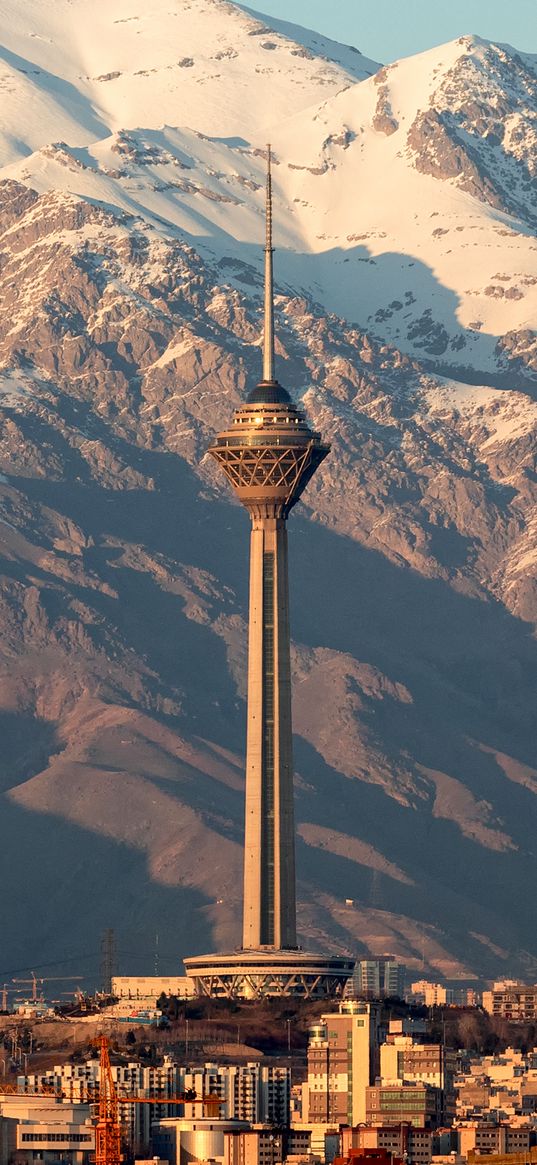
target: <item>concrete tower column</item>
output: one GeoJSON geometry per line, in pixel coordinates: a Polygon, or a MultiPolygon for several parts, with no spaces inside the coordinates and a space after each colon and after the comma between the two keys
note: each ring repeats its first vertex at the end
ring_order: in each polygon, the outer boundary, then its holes
{"type": "Polygon", "coordinates": [[[292,737],[288,566],[286,521],[282,517],[252,517],[250,560],[250,591],[248,669],[248,695],[243,929],[243,948],[250,949],[269,946],[281,949],[296,948],[295,855],[292,737]]]}

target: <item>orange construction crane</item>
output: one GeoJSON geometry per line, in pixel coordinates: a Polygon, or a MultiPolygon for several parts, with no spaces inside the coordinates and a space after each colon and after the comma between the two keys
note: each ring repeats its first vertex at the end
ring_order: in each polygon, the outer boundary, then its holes
{"type": "MultiPolygon", "coordinates": [[[[101,1048],[101,1079],[106,1081],[104,1088],[96,1082],[80,1080],[76,1082],[79,1088],[77,1099],[85,1103],[98,1106],[98,1127],[102,1122],[103,1128],[108,1119],[105,1115],[102,1103],[107,1090],[110,1097],[110,1083],[115,1099],[119,1124],[119,1105],[132,1104],[167,1105],[183,1104],[204,1105],[210,1118],[217,1119],[219,1108],[225,1103],[217,1094],[206,1094],[199,1098],[193,1090],[188,1090],[176,1096],[171,1097],[156,1095],[145,1097],[118,1095],[112,1075],[109,1059],[109,1042],[106,1037],[101,1037],[98,1042],[101,1048]],[[105,1047],[108,1061],[109,1077],[106,1068],[103,1076],[102,1047],[102,1040],[106,1040],[105,1047]]],[[[59,1082],[45,1081],[31,1089],[21,1085],[4,1083],[0,1084],[0,1099],[3,1094],[10,1095],[48,1096],[57,1100],[69,1099],[70,1095],[59,1082]]],[[[102,1165],[110,1165],[110,1158],[101,1157],[102,1165]]]]}
{"type": "Polygon", "coordinates": [[[198,1098],[191,1089],[176,1097],[136,1097],[118,1096],[112,1074],[109,1053],[110,1040],[102,1034],[95,1042],[100,1048],[100,1077],[97,1101],[98,1105],[98,1119],[96,1127],[95,1165],[120,1165],[122,1160],[121,1149],[121,1133],[119,1117],[119,1104],[168,1104],[187,1103],[207,1105],[208,1112],[216,1115],[223,1102],[221,1098],[211,1094],[198,1098]]]}
{"type": "Polygon", "coordinates": [[[100,1079],[98,1109],[98,1118],[96,1128],[95,1159],[95,1165],[120,1165],[122,1160],[121,1149],[121,1137],[119,1117],[118,1099],[112,1074],[109,1053],[109,1040],[103,1035],[99,1038],[100,1054],[100,1079]]]}
{"type": "MultiPolygon", "coordinates": [[[[206,1106],[208,1117],[218,1119],[218,1109],[225,1103],[217,1094],[206,1094],[199,1098],[193,1091],[188,1090],[176,1096],[164,1096],[157,1094],[142,1097],[138,1096],[116,1094],[118,1105],[136,1104],[161,1105],[193,1104],[206,1106]]],[[[83,1081],[77,1081],[79,1089],[78,1099],[90,1104],[99,1104],[99,1082],[83,1081]]],[[[60,1095],[66,1096],[65,1092],[60,1095]]]]}
{"type": "Polygon", "coordinates": [[[149,1104],[153,1105],[186,1104],[204,1105],[207,1109],[208,1116],[217,1119],[218,1117],[218,1111],[224,1102],[219,1096],[211,1094],[199,1098],[186,1092],[174,1097],[162,1097],[157,1095],[150,1097],[136,1097],[118,1096],[118,1102],[121,1104],[149,1104]]]}
{"type": "Polygon", "coordinates": [[[56,1099],[63,1099],[65,1095],[62,1091],[57,1089],[53,1083],[44,1082],[31,1089],[18,1084],[11,1084],[3,1082],[0,1086],[0,1097],[5,1094],[10,1095],[47,1096],[56,1099]]]}

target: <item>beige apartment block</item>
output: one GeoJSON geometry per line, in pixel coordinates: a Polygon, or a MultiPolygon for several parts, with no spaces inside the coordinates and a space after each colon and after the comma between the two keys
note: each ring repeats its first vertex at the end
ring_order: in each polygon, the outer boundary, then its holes
{"type": "Polygon", "coordinates": [[[425,980],[414,981],[410,984],[409,997],[412,1002],[419,1002],[429,1007],[450,1004],[454,1002],[454,991],[439,983],[436,983],[425,980]]]}
{"type": "Polygon", "coordinates": [[[417,1082],[426,1084],[442,1092],[442,1121],[450,1121],[455,1113],[454,1079],[457,1065],[457,1058],[454,1052],[437,1043],[416,1043],[411,1036],[393,1036],[390,1042],[382,1045],[380,1049],[380,1076],[382,1085],[417,1082]]]}
{"type": "Polygon", "coordinates": [[[374,1002],[348,1001],[341,1004],[338,1012],[321,1015],[320,1023],[311,1029],[308,1048],[307,1119],[310,1123],[355,1125],[366,1120],[366,1090],[378,1074],[379,1061],[378,1052],[380,1006],[374,1002]]]}
{"type": "Polygon", "coordinates": [[[394,1125],[359,1126],[355,1128],[343,1128],[341,1136],[341,1156],[347,1157],[351,1149],[383,1150],[393,1157],[399,1157],[410,1165],[431,1165],[432,1157],[433,1134],[431,1129],[416,1127],[408,1122],[401,1122],[394,1125]]]}
{"type": "Polygon", "coordinates": [[[537,1020],[537,984],[529,985],[510,980],[506,980],[494,983],[493,989],[483,993],[483,1007],[489,1014],[514,1021],[527,1022],[537,1020]]]}

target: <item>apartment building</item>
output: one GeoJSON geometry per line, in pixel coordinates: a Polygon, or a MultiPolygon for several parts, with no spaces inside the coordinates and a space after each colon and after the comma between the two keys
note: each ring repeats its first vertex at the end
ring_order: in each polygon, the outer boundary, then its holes
{"type": "Polygon", "coordinates": [[[415,1081],[405,1083],[386,1085],[377,1085],[366,1088],[366,1124],[395,1124],[407,1122],[415,1127],[434,1128],[441,1124],[443,1112],[443,1095],[442,1090],[428,1084],[415,1081]]]}
{"type": "Polygon", "coordinates": [[[312,1124],[354,1125],[366,1120],[366,1089],[374,1082],[379,1070],[379,1036],[380,1006],[374,1002],[344,1001],[337,1012],[322,1015],[320,1023],[311,1029],[308,1050],[308,1074],[305,1092],[304,1119],[312,1124]]]}
{"type": "MultiPolygon", "coordinates": [[[[200,1069],[190,1069],[165,1058],[162,1066],[145,1067],[136,1062],[112,1066],[112,1074],[120,1096],[155,1097],[155,1104],[134,1105],[120,1104],[120,1115],[125,1139],[138,1153],[147,1150],[150,1140],[152,1122],[177,1117],[193,1120],[209,1114],[199,1102],[203,1096],[212,1095],[221,1099],[219,1114],[221,1119],[261,1122],[286,1127],[290,1124],[290,1071],[288,1067],[263,1066],[258,1063],[239,1065],[206,1064],[200,1069]],[[168,1098],[179,1097],[190,1090],[194,1091],[197,1100],[190,1102],[164,1103],[168,1098]]],[[[45,1086],[63,1095],[76,1105],[92,1097],[98,1088],[100,1077],[99,1060],[93,1059],[81,1065],[66,1064],[57,1066],[43,1074],[18,1077],[19,1088],[29,1092],[45,1086]]]]}
{"type": "Polygon", "coordinates": [[[380,1047],[380,1076],[382,1085],[422,1082],[442,1092],[441,1121],[446,1123],[452,1120],[455,1113],[455,1101],[454,1082],[457,1066],[457,1058],[454,1052],[437,1043],[416,1043],[412,1036],[394,1035],[380,1047]]]}
{"type": "Polygon", "coordinates": [[[341,1156],[347,1157],[351,1149],[381,1150],[395,1157],[399,1157],[410,1165],[431,1165],[433,1142],[433,1130],[415,1126],[407,1122],[391,1125],[359,1126],[353,1129],[347,1128],[343,1129],[341,1135],[341,1156]]]}
{"type": "Polygon", "coordinates": [[[385,956],[377,959],[365,959],[357,961],[352,979],[349,984],[348,995],[351,991],[355,997],[368,999],[403,998],[405,986],[406,967],[392,956],[385,956]]]}
{"type": "Polygon", "coordinates": [[[512,980],[504,980],[495,983],[491,991],[484,991],[483,996],[483,1009],[491,1015],[514,1021],[525,1022],[537,1020],[537,984],[528,985],[512,980]]]}
{"type": "MultiPolygon", "coordinates": [[[[221,1098],[220,1114],[222,1118],[246,1121],[252,1123],[265,1123],[287,1128],[290,1123],[291,1080],[289,1067],[269,1066],[255,1063],[222,1065],[207,1063],[201,1069],[182,1070],[182,1089],[193,1089],[197,1096],[214,1095],[221,1098]]],[[[184,1116],[193,1119],[200,1114],[198,1108],[185,1101],[184,1116]]]]}

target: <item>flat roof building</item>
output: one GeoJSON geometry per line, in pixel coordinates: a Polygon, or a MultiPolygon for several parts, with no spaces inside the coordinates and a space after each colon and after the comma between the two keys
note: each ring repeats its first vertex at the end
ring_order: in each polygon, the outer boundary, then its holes
{"type": "Polygon", "coordinates": [[[415,1082],[389,1085],[376,1085],[366,1089],[366,1123],[395,1124],[407,1122],[417,1127],[434,1128],[441,1123],[443,1112],[443,1101],[442,1090],[426,1083],[415,1082]]]}
{"type": "Polygon", "coordinates": [[[192,997],[195,993],[194,983],[186,976],[113,976],[111,980],[111,994],[119,999],[149,1002],[155,1003],[162,994],[184,998],[192,997]]]}
{"type": "Polygon", "coordinates": [[[12,1165],[55,1165],[60,1160],[65,1160],[67,1154],[72,1165],[88,1165],[95,1150],[95,1130],[88,1104],[72,1104],[52,1100],[45,1096],[3,1095],[0,1101],[0,1146],[2,1150],[1,1160],[12,1165]]]}
{"type": "Polygon", "coordinates": [[[537,1020],[537,984],[529,985],[510,980],[495,982],[492,990],[483,992],[483,1008],[489,1014],[510,1020],[524,1022],[537,1020]]]}

